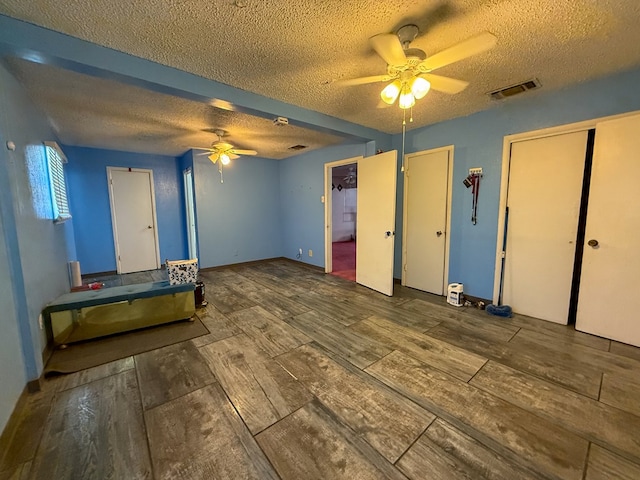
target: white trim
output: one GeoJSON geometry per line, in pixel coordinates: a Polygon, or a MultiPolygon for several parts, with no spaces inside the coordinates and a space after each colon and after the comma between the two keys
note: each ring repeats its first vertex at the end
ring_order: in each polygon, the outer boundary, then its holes
{"type": "Polygon", "coordinates": [[[189,258],[198,258],[198,248],[197,233],[195,215],[195,207],[193,187],[193,171],[192,167],[187,167],[183,172],[183,179],[185,206],[186,213],[185,211],[186,222],[189,258]]]}
{"type": "Polygon", "coordinates": [[[410,161],[413,157],[445,151],[448,152],[447,194],[446,207],[446,221],[443,280],[443,293],[447,291],[449,272],[450,232],[451,228],[451,213],[453,182],[454,158],[454,145],[446,146],[412,153],[404,155],[403,196],[403,232],[402,241],[401,284],[406,286],[406,264],[407,248],[406,244],[407,234],[407,213],[408,185],[406,178],[410,170],[410,161]]]}
{"type": "Polygon", "coordinates": [[[503,142],[502,169],[500,187],[500,195],[498,217],[498,224],[494,276],[493,303],[497,305],[500,294],[500,287],[502,272],[502,256],[505,231],[504,227],[506,212],[511,144],[518,142],[588,130],[596,128],[597,124],[602,122],[626,117],[635,115],[639,112],[635,111],[578,122],[525,132],[505,136],[503,142]]]}
{"type": "Polygon", "coordinates": [[[332,191],[331,187],[332,183],[332,168],[338,166],[356,163],[364,158],[363,155],[351,158],[325,163],[324,174],[324,203],[325,225],[325,273],[332,273],[332,191]]]}
{"type": "Polygon", "coordinates": [[[107,173],[108,185],[111,213],[112,226],[117,269],[117,273],[120,274],[122,269],[121,266],[117,230],[117,224],[115,214],[115,209],[112,182],[112,172],[115,171],[149,173],[151,202],[156,258],[156,269],[161,268],[159,245],[156,210],[155,193],[153,174],[153,170],[121,167],[111,167],[107,166],[107,173]]]}

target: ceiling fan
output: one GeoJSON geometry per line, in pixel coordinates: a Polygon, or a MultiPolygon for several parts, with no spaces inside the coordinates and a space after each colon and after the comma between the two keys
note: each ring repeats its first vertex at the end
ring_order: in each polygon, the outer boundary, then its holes
{"type": "Polygon", "coordinates": [[[344,182],[348,185],[355,185],[357,180],[357,175],[355,171],[354,167],[349,167],[348,173],[347,174],[343,179],[344,182]]]}
{"type": "Polygon", "coordinates": [[[214,132],[218,137],[217,141],[207,148],[197,147],[189,147],[191,148],[201,150],[208,150],[205,152],[197,155],[208,155],[208,157],[214,164],[219,160],[222,165],[228,165],[232,159],[237,159],[241,155],[257,155],[257,151],[253,150],[245,150],[236,148],[232,145],[222,140],[222,137],[227,133],[221,129],[215,129],[214,132]]]}
{"type": "Polygon", "coordinates": [[[387,74],[343,80],[336,82],[342,85],[352,86],[378,82],[390,82],[382,91],[380,95],[385,105],[393,105],[397,99],[400,109],[413,108],[416,100],[424,97],[430,88],[448,94],[457,94],[468,86],[469,82],[462,80],[431,74],[434,70],[483,52],[487,51],[495,46],[497,38],[487,31],[461,42],[429,57],[420,49],[410,48],[410,44],[420,32],[416,25],[410,24],[400,28],[396,34],[390,33],[378,34],[369,39],[371,46],[387,64],[387,74]]]}

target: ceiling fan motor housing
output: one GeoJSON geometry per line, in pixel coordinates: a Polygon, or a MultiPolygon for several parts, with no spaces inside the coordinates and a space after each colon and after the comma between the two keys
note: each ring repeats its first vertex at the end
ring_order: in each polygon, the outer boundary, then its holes
{"type": "Polygon", "coordinates": [[[398,37],[404,49],[406,50],[411,42],[415,39],[419,32],[419,28],[414,24],[408,24],[398,29],[396,34],[398,37]]]}

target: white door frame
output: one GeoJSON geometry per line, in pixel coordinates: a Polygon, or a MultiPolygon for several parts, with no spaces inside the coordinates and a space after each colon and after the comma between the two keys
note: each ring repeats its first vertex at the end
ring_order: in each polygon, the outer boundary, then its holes
{"type": "Polygon", "coordinates": [[[401,285],[405,286],[407,248],[406,242],[407,236],[407,216],[408,188],[407,176],[409,172],[411,159],[418,156],[446,151],[448,152],[448,170],[447,187],[445,239],[443,283],[443,292],[447,291],[449,271],[449,259],[451,220],[451,212],[453,181],[454,153],[454,145],[450,145],[433,149],[425,150],[405,155],[403,182],[404,189],[403,196],[403,220],[401,285]]]}
{"type": "Polygon", "coordinates": [[[562,125],[505,136],[503,140],[502,170],[501,175],[499,208],[498,215],[498,227],[497,231],[493,297],[492,302],[497,305],[500,295],[500,291],[504,253],[503,249],[505,233],[505,222],[508,187],[509,169],[512,143],[587,130],[596,128],[597,123],[604,121],[635,115],[638,112],[628,112],[626,113],[603,117],[562,125]]]}
{"type": "Polygon", "coordinates": [[[197,235],[194,200],[193,189],[193,171],[192,167],[189,167],[183,171],[184,195],[185,193],[186,224],[188,240],[188,251],[190,258],[195,258],[198,256],[197,245],[197,235]]]}
{"type": "Polygon", "coordinates": [[[324,196],[323,196],[325,219],[325,273],[330,273],[333,271],[332,266],[332,182],[332,168],[344,165],[356,163],[364,158],[363,156],[357,156],[351,158],[325,163],[324,176],[324,196]]]}
{"type": "Polygon", "coordinates": [[[149,169],[142,169],[122,167],[113,167],[107,166],[107,173],[112,224],[117,270],[118,275],[121,271],[121,263],[120,259],[115,209],[111,171],[139,172],[149,173],[152,214],[156,257],[156,269],[159,269],[161,265],[160,260],[160,255],[157,222],[153,171],[149,169]]]}

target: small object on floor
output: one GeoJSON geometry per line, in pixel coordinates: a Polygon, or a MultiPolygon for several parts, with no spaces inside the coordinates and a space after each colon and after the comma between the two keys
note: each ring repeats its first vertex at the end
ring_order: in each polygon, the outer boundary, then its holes
{"type": "Polygon", "coordinates": [[[462,307],[464,305],[464,301],[463,284],[459,283],[453,283],[448,285],[447,294],[447,303],[454,306],[458,307],[462,307]]]}
{"type": "Polygon", "coordinates": [[[201,281],[197,281],[195,284],[195,292],[194,290],[195,302],[196,308],[200,308],[204,307],[209,303],[205,299],[205,284],[201,281]]]}
{"type": "Polygon", "coordinates": [[[497,316],[508,318],[512,318],[512,308],[508,305],[504,305],[498,306],[491,304],[487,305],[485,309],[487,313],[497,316]]]}
{"type": "Polygon", "coordinates": [[[100,289],[104,287],[104,284],[100,282],[92,282],[92,283],[80,285],[80,286],[73,287],[71,288],[71,292],[76,292],[90,290],[96,290],[100,289]]]}

